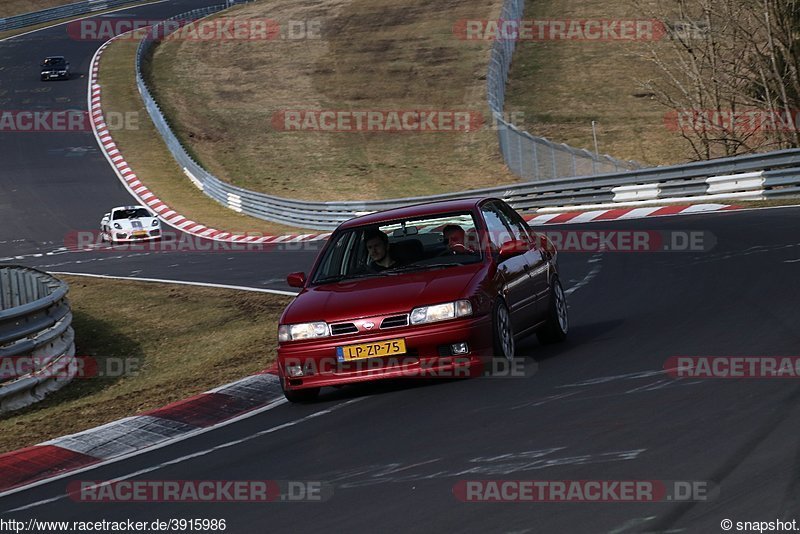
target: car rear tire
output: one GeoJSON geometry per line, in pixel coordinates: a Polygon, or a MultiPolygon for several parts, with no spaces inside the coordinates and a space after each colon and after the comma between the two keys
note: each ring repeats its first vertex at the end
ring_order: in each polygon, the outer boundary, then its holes
{"type": "Polygon", "coordinates": [[[503,300],[498,299],[495,305],[493,314],[494,354],[495,358],[501,359],[509,362],[514,360],[515,354],[515,346],[513,328],[509,311],[503,300]]]}
{"type": "Polygon", "coordinates": [[[560,342],[565,340],[569,329],[568,311],[566,297],[559,280],[556,277],[551,284],[549,307],[545,325],[537,331],[537,336],[541,344],[548,344],[560,342]]]}

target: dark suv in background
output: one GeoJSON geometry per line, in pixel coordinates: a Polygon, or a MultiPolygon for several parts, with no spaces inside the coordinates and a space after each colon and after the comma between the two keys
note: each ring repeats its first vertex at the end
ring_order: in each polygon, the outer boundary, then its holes
{"type": "Polygon", "coordinates": [[[41,64],[41,80],[45,81],[53,79],[70,79],[70,65],[63,56],[52,56],[44,59],[41,64]]]}

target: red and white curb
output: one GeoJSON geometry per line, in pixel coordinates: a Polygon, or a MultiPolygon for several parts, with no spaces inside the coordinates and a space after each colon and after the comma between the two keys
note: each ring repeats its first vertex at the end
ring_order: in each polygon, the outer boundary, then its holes
{"type": "Polygon", "coordinates": [[[682,205],[635,207],[596,210],[588,211],[553,213],[530,215],[525,216],[526,221],[533,226],[539,226],[559,224],[575,224],[593,222],[638,219],[652,217],[695,214],[742,209],[740,206],[717,204],[697,204],[693,205],[682,205]]]}
{"type": "Polygon", "coordinates": [[[188,438],[245,415],[256,410],[284,402],[274,365],[269,371],[254,375],[163,407],[74,434],[47,441],[40,444],[0,455],[0,497],[39,484],[73,474],[81,470],[108,463],[188,438]]]}

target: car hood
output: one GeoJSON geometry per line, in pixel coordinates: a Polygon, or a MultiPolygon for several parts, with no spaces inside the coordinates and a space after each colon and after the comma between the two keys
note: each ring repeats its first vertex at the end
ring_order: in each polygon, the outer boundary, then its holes
{"type": "Polygon", "coordinates": [[[352,280],[312,287],[305,290],[287,307],[281,319],[281,324],[287,324],[317,321],[335,322],[366,317],[396,314],[409,312],[415,307],[457,300],[466,296],[473,280],[486,266],[482,263],[466,265],[424,272],[408,273],[352,280]]]}

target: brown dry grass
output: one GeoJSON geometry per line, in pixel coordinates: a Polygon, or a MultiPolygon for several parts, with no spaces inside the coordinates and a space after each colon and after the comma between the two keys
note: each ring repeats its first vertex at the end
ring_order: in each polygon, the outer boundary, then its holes
{"type": "Polygon", "coordinates": [[[228,290],[136,282],[99,280],[64,276],[70,285],[70,298],[74,316],[77,354],[93,357],[102,363],[107,358],[133,359],[138,365],[139,373],[131,376],[77,379],[41,402],[12,414],[5,414],[0,422],[0,453],[86,429],[168,404],[267,368],[275,358],[277,321],[290,297],[228,290]]]}
{"type": "Polygon", "coordinates": [[[159,198],[177,212],[190,219],[210,227],[235,233],[258,232],[269,235],[298,232],[294,228],[246,216],[224,207],[197,189],[182,171],[170,154],[147,114],[135,83],[135,52],[139,42],[134,39],[120,39],[108,46],[101,58],[99,82],[103,89],[103,109],[107,116],[121,117],[131,112],[136,121],[129,121],[129,127],[111,130],[113,138],[132,169],[143,183],[159,198]]]}
{"type": "Polygon", "coordinates": [[[169,40],[156,49],[151,76],[159,99],[177,132],[207,169],[232,184],[284,196],[309,199],[367,199],[423,195],[516,182],[516,178],[503,167],[494,130],[486,129],[471,133],[322,133],[273,131],[270,123],[273,112],[284,109],[435,109],[468,110],[487,115],[485,81],[490,43],[460,41],[454,37],[452,27],[457,19],[498,16],[500,0],[274,0],[241,7],[226,13],[226,17],[275,19],[284,27],[289,20],[320,20],[322,38],[307,40],[215,41],[169,40]]]}
{"type": "MultiPolygon", "coordinates": [[[[630,159],[649,164],[679,163],[694,158],[689,146],[679,133],[665,128],[664,115],[668,110],[641,89],[637,81],[663,76],[660,72],[642,56],[647,53],[649,44],[642,42],[620,42],[553,41],[549,42],[520,42],[514,57],[507,94],[506,110],[524,112],[525,120],[523,127],[534,134],[593,151],[591,121],[596,119],[599,151],[621,159],[630,159]]],[[[628,0],[543,0],[528,3],[525,19],[647,19],[652,17],[633,8],[628,0]]]]}

